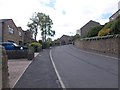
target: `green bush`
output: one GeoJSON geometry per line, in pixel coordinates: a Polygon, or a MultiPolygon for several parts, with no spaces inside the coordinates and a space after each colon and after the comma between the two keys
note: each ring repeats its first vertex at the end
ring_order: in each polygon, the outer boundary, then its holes
{"type": "Polygon", "coordinates": [[[29,43],[29,48],[33,48],[35,52],[39,52],[40,48],[41,50],[42,45],[38,42],[34,42],[30,44],[29,43]]]}
{"type": "Polygon", "coordinates": [[[110,32],[110,34],[120,34],[120,14],[116,19],[112,25],[110,32]]]}
{"type": "Polygon", "coordinates": [[[102,29],[98,32],[98,36],[105,36],[110,34],[110,31],[114,22],[115,21],[111,21],[111,22],[106,23],[102,29]]]}
{"type": "Polygon", "coordinates": [[[77,34],[72,37],[73,41],[74,41],[80,38],[80,36],[81,35],[77,34]]]}
{"type": "Polygon", "coordinates": [[[103,28],[104,29],[108,29],[109,28],[110,30],[114,21],[109,21],[111,22],[106,23],[103,28]]]}
{"type": "Polygon", "coordinates": [[[103,36],[111,34],[110,33],[110,29],[109,28],[107,29],[103,29],[99,31],[98,36],[103,36]]]}
{"type": "Polygon", "coordinates": [[[102,25],[94,27],[88,32],[87,37],[93,37],[98,35],[98,32],[104,27],[102,25]]]}

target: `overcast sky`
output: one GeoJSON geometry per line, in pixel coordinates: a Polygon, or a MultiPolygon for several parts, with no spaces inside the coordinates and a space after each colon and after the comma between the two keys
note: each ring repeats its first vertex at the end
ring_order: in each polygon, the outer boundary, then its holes
{"type": "MultiPolygon", "coordinates": [[[[56,34],[54,38],[52,39],[55,39],[61,37],[63,34],[68,35],[73,35],[75,34],[77,29],[79,29],[85,24],[89,21],[92,20],[99,22],[101,24],[103,24],[109,21],[109,17],[118,10],[118,1],[120,0],[0,0],[0,19],[13,19],[15,23],[17,26],[21,26],[23,30],[27,30],[27,26],[26,26],[29,21],[29,19],[35,11],[36,12],[42,12],[48,15],[50,15],[50,17],[53,21],[54,25],[53,23],[52,29],[56,31],[56,34]]],[[[39,32],[37,39],[39,40],[41,37],[40,33],[39,32]]]]}

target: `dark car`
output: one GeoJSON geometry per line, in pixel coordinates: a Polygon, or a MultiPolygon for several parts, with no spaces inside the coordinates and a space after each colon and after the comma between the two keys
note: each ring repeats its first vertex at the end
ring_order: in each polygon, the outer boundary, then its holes
{"type": "Polygon", "coordinates": [[[3,47],[4,46],[5,49],[8,50],[21,50],[22,49],[21,46],[17,45],[16,43],[10,42],[4,42],[0,43],[3,47]]]}

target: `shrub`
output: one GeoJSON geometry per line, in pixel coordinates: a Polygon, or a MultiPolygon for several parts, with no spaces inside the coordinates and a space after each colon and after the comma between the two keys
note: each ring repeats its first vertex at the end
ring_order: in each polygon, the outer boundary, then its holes
{"type": "Polygon", "coordinates": [[[29,43],[29,48],[33,47],[31,48],[33,48],[35,52],[37,52],[41,49],[42,45],[38,42],[34,42],[30,44],[29,43]]]}
{"type": "Polygon", "coordinates": [[[111,22],[106,23],[103,28],[99,31],[98,36],[105,36],[110,34],[110,31],[114,22],[115,21],[111,21],[111,22]]]}
{"type": "Polygon", "coordinates": [[[110,32],[110,34],[120,34],[120,14],[116,19],[112,25],[110,32]]]}
{"type": "Polygon", "coordinates": [[[81,35],[77,34],[72,37],[73,41],[74,41],[80,38],[80,36],[81,35]]]}
{"type": "Polygon", "coordinates": [[[106,29],[108,29],[109,28],[110,30],[114,21],[109,21],[111,22],[106,23],[103,28],[106,29]]]}
{"type": "Polygon", "coordinates": [[[101,25],[99,26],[93,27],[88,33],[87,37],[93,37],[98,35],[98,32],[104,27],[101,25]]]}
{"type": "Polygon", "coordinates": [[[108,27],[107,29],[103,29],[99,31],[98,36],[103,36],[111,34],[110,33],[110,29],[108,27]]]}

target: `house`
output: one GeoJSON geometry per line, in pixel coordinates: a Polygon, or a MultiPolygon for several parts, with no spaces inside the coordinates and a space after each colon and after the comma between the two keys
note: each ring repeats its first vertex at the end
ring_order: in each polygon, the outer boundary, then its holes
{"type": "Polygon", "coordinates": [[[24,45],[26,45],[36,40],[33,39],[33,35],[31,31],[29,30],[25,31],[24,32],[24,45]]]}
{"type": "Polygon", "coordinates": [[[32,34],[30,31],[23,31],[21,27],[17,27],[12,19],[0,19],[0,37],[1,41],[0,42],[13,42],[17,44],[22,46],[26,44],[27,43],[31,43],[33,41],[32,34]]]}
{"type": "Polygon", "coordinates": [[[88,33],[93,27],[98,26],[101,24],[92,20],[91,20],[83,26],[80,30],[81,36],[82,38],[86,37],[88,33]]]}
{"type": "Polygon", "coordinates": [[[60,45],[60,41],[59,38],[53,41],[53,46],[59,46],[60,45]]]}
{"type": "Polygon", "coordinates": [[[59,40],[60,40],[60,45],[65,45],[73,43],[72,42],[72,37],[67,35],[63,35],[59,40]]]}
{"type": "Polygon", "coordinates": [[[120,9],[112,15],[109,19],[109,21],[112,21],[116,19],[120,14],[120,9]]]}
{"type": "Polygon", "coordinates": [[[72,37],[67,35],[63,35],[63,36],[54,41],[54,45],[67,45],[72,43],[72,37]]]}
{"type": "Polygon", "coordinates": [[[118,9],[109,19],[109,21],[112,21],[116,19],[120,14],[120,0],[118,3],[118,9]]]}
{"type": "MultiPolygon", "coordinates": [[[[13,42],[17,44],[19,44],[19,43],[20,39],[19,41],[20,37],[25,37],[23,36],[25,35],[21,33],[21,36],[19,34],[18,27],[17,27],[12,19],[1,19],[0,22],[0,26],[1,26],[0,30],[2,33],[1,37],[2,35],[2,42],[13,42]]],[[[22,41],[23,41],[23,40],[22,39],[22,41]]]]}
{"type": "Polygon", "coordinates": [[[21,27],[18,27],[18,32],[19,36],[18,41],[19,39],[19,45],[23,46],[24,44],[24,36],[25,38],[24,32],[21,27]]]}

